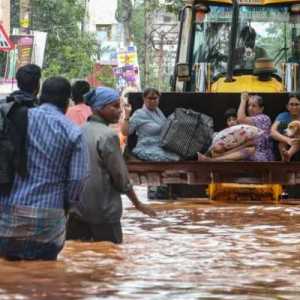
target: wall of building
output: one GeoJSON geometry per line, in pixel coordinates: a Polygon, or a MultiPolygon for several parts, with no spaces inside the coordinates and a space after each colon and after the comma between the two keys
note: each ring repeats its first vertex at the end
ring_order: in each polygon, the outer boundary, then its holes
{"type": "Polygon", "coordinates": [[[115,16],[115,12],[117,7],[117,0],[89,0],[88,15],[88,30],[94,32],[96,31],[96,24],[105,24],[103,25],[111,24],[116,25],[117,23],[114,16],[115,16]]]}
{"type": "Polygon", "coordinates": [[[10,0],[0,0],[0,22],[4,27],[7,33],[11,32],[10,31],[10,0]]]}
{"type": "Polygon", "coordinates": [[[117,7],[117,0],[88,0],[88,11],[86,29],[91,32],[95,32],[96,36],[98,40],[99,44],[104,51],[101,51],[101,55],[99,61],[103,64],[116,64],[116,50],[120,47],[122,39],[122,26],[117,22],[115,18],[115,14],[117,7]]]}

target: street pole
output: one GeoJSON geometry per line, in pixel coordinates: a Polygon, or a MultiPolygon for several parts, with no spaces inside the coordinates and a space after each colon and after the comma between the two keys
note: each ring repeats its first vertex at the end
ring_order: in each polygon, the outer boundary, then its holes
{"type": "Polygon", "coordinates": [[[87,23],[89,15],[89,0],[83,0],[84,10],[84,14],[83,18],[81,22],[81,31],[83,35],[86,32],[87,28],[87,23]]]}
{"type": "Polygon", "coordinates": [[[29,34],[30,19],[31,13],[31,0],[20,0],[20,26],[21,34],[29,34]]]}
{"type": "Polygon", "coordinates": [[[151,0],[145,0],[144,3],[144,62],[143,60],[144,68],[144,84],[145,86],[149,84],[149,9],[150,11],[149,4],[150,4],[149,1],[151,0]]]}
{"type": "Polygon", "coordinates": [[[126,49],[130,44],[131,40],[131,38],[130,23],[132,15],[133,6],[132,4],[132,0],[118,0],[117,3],[117,7],[116,14],[115,16],[117,21],[123,25],[123,42],[126,49]]]}

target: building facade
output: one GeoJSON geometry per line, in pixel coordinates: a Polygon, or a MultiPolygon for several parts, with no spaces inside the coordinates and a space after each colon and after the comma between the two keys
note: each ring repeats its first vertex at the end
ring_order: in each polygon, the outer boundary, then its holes
{"type": "Polygon", "coordinates": [[[115,18],[115,14],[117,7],[117,0],[89,0],[87,4],[87,20],[85,29],[90,32],[94,32],[97,38],[99,47],[98,56],[98,61],[102,64],[106,64],[115,65],[117,57],[116,56],[117,49],[122,46],[122,25],[117,22],[115,18]]]}
{"type": "Polygon", "coordinates": [[[0,25],[1,23],[8,34],[9,34],[10,30],[10,0],[1,0],[0,3],[0,25]]]}

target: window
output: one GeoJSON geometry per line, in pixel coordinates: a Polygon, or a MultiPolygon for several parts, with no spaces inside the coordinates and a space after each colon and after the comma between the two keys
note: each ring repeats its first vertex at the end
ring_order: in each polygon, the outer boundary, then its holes
{"type": "Polygon", "coordinates": [[[112,25],[98,25],[100,24],[96,25],[96,31],[97,39],[102,42],[111,41],[112,35],[112,25]]]}

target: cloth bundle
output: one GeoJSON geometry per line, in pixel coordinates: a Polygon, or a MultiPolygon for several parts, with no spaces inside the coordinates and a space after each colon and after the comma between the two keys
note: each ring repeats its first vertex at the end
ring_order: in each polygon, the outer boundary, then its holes
{"type": "Polygon", "coordinates": [[[212,145],[210,149],[212,150],[215,148],[219,147],[223,148],[227,150],[233,149],[249,141],[251,141],[257,138],[263,134],[263,130],[260,129],[254,126],[242,124],[240,125],[236,125],[225,129],[216,134],[216,135],[213,140],[212,145]]]}

